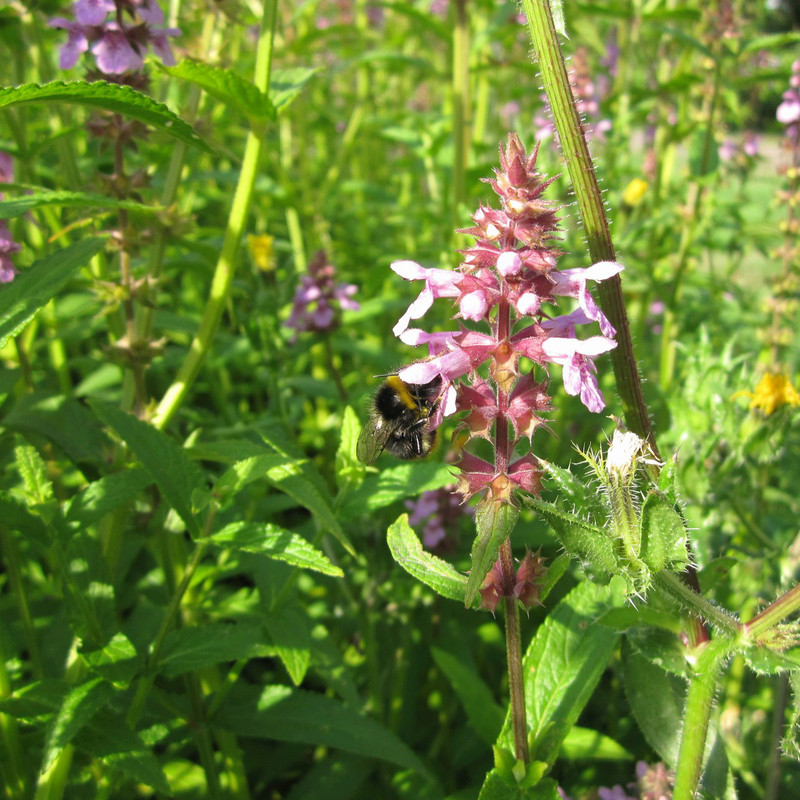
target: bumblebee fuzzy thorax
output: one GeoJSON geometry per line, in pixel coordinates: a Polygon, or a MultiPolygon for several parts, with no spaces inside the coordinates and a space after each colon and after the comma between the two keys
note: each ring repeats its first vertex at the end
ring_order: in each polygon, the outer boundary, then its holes
{"type": "Polygon", "coordinates": [[[436,432],[428,430],[429,421],[437,407],[442,383],[438,377],[426,384],[409,384],[394,375],[388,378],[377,391],[370,413],[370,418],[362,431],[357,444],[357,454],[362,463],[373,464],[384,450],[401,459],[413,459],[423,457],[431,451],[436,439],[436,432]]]}

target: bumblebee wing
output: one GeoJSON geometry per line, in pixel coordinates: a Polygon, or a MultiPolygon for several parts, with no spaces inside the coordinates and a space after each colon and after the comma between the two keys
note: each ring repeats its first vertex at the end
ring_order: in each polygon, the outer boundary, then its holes
{"type": "Polygon", "coordinates": [[[356,454],[359,460],[366,465],[371,465],[376,461],[385,448],[388,441],[397,425],[378,416],[373,414],[363,428],[357,442],[356,454]]]}

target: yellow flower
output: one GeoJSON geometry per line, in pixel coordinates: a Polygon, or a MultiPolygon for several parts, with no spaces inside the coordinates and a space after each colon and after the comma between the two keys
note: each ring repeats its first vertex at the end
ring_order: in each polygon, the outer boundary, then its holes
{"type": "Polygon", "coordinates": [[[766,373],[761,379],[753,392],[737,392],[735,396],[745,395],[752,398],[749,405],[751,409],[758,408],[762,410],[765,415],[769,415],[779,408],[784,405],[800,406],[800,396],[794,388],[786,375],[766,373]]]}
{"type": "Polygon", "coordinates": [[[248,245],[250,254],[257,267],[263,271],[271,271],[275,268],[273,246],[275,237],[265,234],[259,235],[248,235],[248,245]]]}
{"type": "Polygon", "coordinates": [[[623,199],[624,203],[630,206],[635,206],[639,204],[647,190],[649,185],[647,181],[641,178],[634,178],[627,186],[623,194],[623,199]]]}

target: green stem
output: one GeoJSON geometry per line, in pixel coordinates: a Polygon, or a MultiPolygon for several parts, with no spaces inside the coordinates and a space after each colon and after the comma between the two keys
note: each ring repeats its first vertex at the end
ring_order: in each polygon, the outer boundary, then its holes
{"type": "MultiPolygon", "coordinates": [[[[541,76],[551,109],[586,235],[590,256],[593,263],[600,261],[617,261],[598,183],[577,110],[574,103],[562,52],[558,41],[548,0],[523,0],[534,51],[541,70],[541,76]]],[[[617,346],[611,353],[613,368],[626,422],[629,428],[643,438],[647,438],[657,455],[657,450],[648,412],[642,395],[641,382],[634,356],[631,335],[619,275],[598,284],[598,296],[603,310],[617,331],[617,346]]]]}
{"type": "Polygon", "coordinates": [[[744,625],[745,633],[752,639],[757,639],[797,610],[800,606],[800,583],[788,592],[777,599],[744,625]]]}
{"type": "Polygon", "coordinates": [[[734,641],[727,638],[720,638],[708,643],[699,657],[689,687],[684,715],[684,723],[676,771],[676,779],[672,800],[692,800],[695,796],[702,772],[703,757],[713,702],[714,695],[717,689],[719,676],[726,659],[735,645],[734,641]]]}
{"type": "MultiPolygon", "coordinates": [[[[209,298],[199,329],[193,340],[188,354],[176,377],[159,404],[153,418],[153,425],[161,430],[168,424],[183,402],[211,348],[224,309],[229,300],[232,283],[245,224],[251,207],[258,167],[264,139],[263,131],[248,132],[240,178],[235,192],[221,251],[211,286],[209,298]]],[[[277,11],[277,0],[270,0],[264,4],[257,54],[254,83],[259,90],[267,92],[269,87],[272,57],[272,49],[277,11]]]]}
{"type": "MultiPolygon", "coordinates": [[[[521,636],[519,620],[519,610],[516,598],[512,596],[505,596],[505,610],[506,642],[511,708],[511,714],[515,753],[516,758],[527,766],[530,762],[530,755],[528,747],[527,725],[522,658],[521,636]]],[[[504,575],[510,574],[512,586],[514,574],[510,539],[507,539],[500,549],[499,555],[504,575]]]]}
{"type": "Polygon", "coordinates": [[[144,706],[146,698],[155,679],[155,667],[159,660],[161,651],[167,635],[172,628],[183,597],[192,579],[205,551],[207,543],[201,540],[196,543],[194,551],[187,565],[180,582],[176,588],[154,641],[148,660],[148,668],[146,672],[140,679],[135,696],[126,718],[127,724],[134,729],[144,706]]]}
{"type": "Polygon", "coordinates": [[[710,623],[726,634],[738,638],[742,633],[742,625],[730,614],[712,603],[688,586],[679,576],[663,570],[655,576],[654,581],[655,585],[677,600],[693,614],[710,623]]]}

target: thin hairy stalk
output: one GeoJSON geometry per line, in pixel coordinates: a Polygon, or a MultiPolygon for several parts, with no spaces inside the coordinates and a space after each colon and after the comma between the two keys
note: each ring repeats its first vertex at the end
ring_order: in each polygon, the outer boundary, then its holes
{"type": "MultiPolygon", "coordinates": [[[[578,113],[573,100],[568,76],[555,28],[548,0],[523,0],[534,51],[540,67],[542,81],[552,110],[553,118],[585,231],[592,262],[617,261],[603,204],[603,200],[578,113]]],[[[619,275],[601,283],[598,288],[598,297],[604,312],[616,329],[617,346],[611,353],[612,364],[626,422],[630,430],[647,439],[657,455],[657,450],[649,414],[642,395],[641,381],[635,359],[619,275]]]]}

